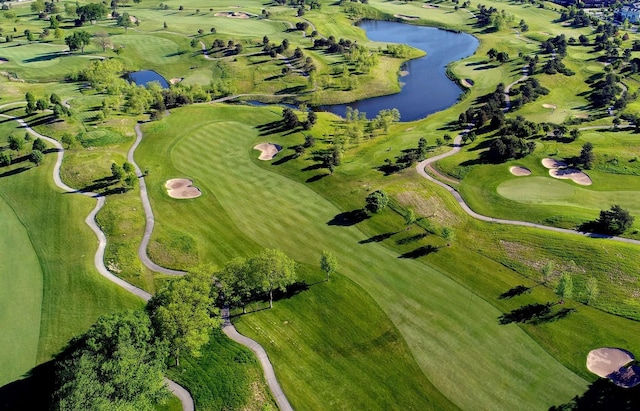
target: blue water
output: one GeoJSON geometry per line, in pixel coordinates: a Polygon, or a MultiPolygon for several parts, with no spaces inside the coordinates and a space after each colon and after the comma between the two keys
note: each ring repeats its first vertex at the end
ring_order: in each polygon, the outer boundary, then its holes
{"type": "Polygon", "coordinates": [[[130,73],[126,76],[127,80],[139,85],[145,86],[149,83],[154,81],[159,83],[162,88],[169,88],[169,84],[166,79],[156,72],[149,70],[145,70],[141,71],[135,72],[130,73]]]}
{"type": "Polygon", "coordinates": [[[402,121],[412,121],[421,119],[435,112],[443,110],[455,104],[462,92],[458,85],[446,77],[446,66],[450,63],[472,55],[479,45],[479,40],[468,34],[451,32],[435,28],[382,21],[364,21],[360,25],[366,32],[369,39],[375,41],[406,44],[424,51],[428,54],[420,59],[409,61],[403,69],[410,73],[403,77],[398,80],[404,84],[400,93],[366,99],[347,104],[324,106],[320,108],[344,117],[347,106],[366,113],[368,118],[373,118],[380,110],[396,108],[400,111],[402,121]]]}

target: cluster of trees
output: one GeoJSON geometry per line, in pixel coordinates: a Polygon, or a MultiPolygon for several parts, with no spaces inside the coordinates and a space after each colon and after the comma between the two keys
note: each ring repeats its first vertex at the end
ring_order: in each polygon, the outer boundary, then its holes
{"type": "Polygon", "coordinates": [[[311,129],[317,120],[317,114],[312,110],[307,111],[307,119],[301,122],[293,109],[287,107],[283,111],[283,119],[282,121],[285,127],[289,130],[293,130],[300,126],[304,129],[307,130],[311,129]]]}
{"type": "Polygon", "coordinates": [[[618,84],[619,78],[615,73],[608,73],[602,80],[593,84],[593,90],[590,94],[591,103],[596,107],[608,107],[615,103],[617,96],[621,90],[618,84]]]}
{"type": "Polygon", "coordinates": [[[343,53],[347,50],[351,48],[355,43],[348,39],[344,39],[340,38],[337,42],[334,36],[330,36],[327,38],[319,38],[314,40],[313,49],[319,49],[324,48],[330,53],[343,53]]]}
{"type": "MultiPolygon", "coordinates": [[[[384,165],[378,168],[387,175],[397,172],[410,167],[418,161],[423,161],[430,147],[425,137],[421,137],[418,142],[417,148],[413,148],[405,149],[400,155],[396,157],[395,164],[388,158],[384,160],[384,165]]],[[[442,141],[443,140],[437,139],[441,145],[442,141]]],[[[446,136],[451,140],[451,136],[447,135],[446,136]]]]}
{"type": "MultiPolygon", "coordinates": [[[[0,167],[8,166],[11,165],[14,157],[11,151],[15,152],[15,154],[19,156],[23,151],[27,142],[31,140],[30,134],[27,131],[24,138],[12,134],[7,138],[8,150],[4,150],[0,151],[0,167]]],[[[41,164],[44,159],[44,153],[46,149],[46,145],[43,139],[37,138],[32,142],[32,150],[28,155],[27,159],[37,166],[41,164]]]]}
{"type": "Polygon", "coordinates": [[[125,161],[122,166],[114,162],[111,166],[111,178],[116,182],[124,182],[125,188],[130,189],[134,187],[136,183],[137,179],[134,166],[130,163],[125,161]]]}
{"type": "Polygon", "coordinates": [[[472,123],[479,129],[483,127],[488,120],[492,129],[499,129],[504,123],[505,119],[503,109],[505,105],[504,84],[500,83],[496,87],[495,91],[487,95],[483,96],[480,100],[482,104],[478,106],[468,108],[467,110],[459,115],[458,120],[461,127],[466,127],[467,124],[472,123]]]}
{"type": "Polygon", "coordinates": [[[567,44],[566,35],[562,34],[555,37],[551,37],[541,43],[540,47],[543,53],[548,54],[555,54],[556,56],[565,57],[567,49],[567,44]]]}
{"type": "Polygon", "coordinates": [[[478,12],[476,13],[477,23],[478,27],[484,27],[491,26],[497,31],[504,29],[509,23],[513,22],[514,16],[509,14],[504,10],[499,11],[494,7],[490,7],[488,8],[480,3],[478,6],[478,12]]]}
{"type": "Polygon", "coordinates": [[[583,9],[579,9],[575,6],[571,6],[566,9],[562,11],[560,17],[560,21],[564,22],[565,21],[571,20],[571,26],[576,28],[583,27],[587,27],[591,25],[596,25],[598,22],[598,18],[588,15],[583,9]]]}
{"type": "Polygon", "coordinates": [[[71,51],[80,50],[83,55],[85,46],[89,45],[91,41],[92,36],[89,32],[82,30],[74,31],[72,35],[65,37],[65,42],[71,51]]]}
{"type": "Polygon", "coordinates": [[[620,235],[630,228],[634,224],[635,219],[629,212],[618,205],[614,205],[608,210],[600,210],[599,218],[595,221],[596,231],[612,235],[620,235]]]}
{"type": "Polygon", "coordinates": [[[25,100],[28,102],[25,108],[25,112],[28,116],[38,111],[44,111],[50,109],[50,104],[53,105],[53,113],[56,118],[58,118],[64,115],[69,115],[70,113],[68,108],[63,105],[61,100],[59,96],[54,93],[47,97],[43,97],[37,100],[32,92],[27,92],[25,95],[25,100]]]}
{"type": "Polygon", "coordinates": [[[492,60],[496,60],[501,64],[503,64],[509,61],[509,57],[508,53],[503,51],[500,52],[495,49],[496,48],[492,48],[487,52],[487,56],[492,60]]]}
{"type": "Polygon", "coordinates": [[[510,95],[517,98],[511,98],[511,104],[513,108],[517,108],[529,102],[534,101],[540,96],[549,94],[549,90],[541,85],[537,79],[529,76],[528,78],[516,87],[511,89],[510,95]]]}
{"type": "Polygon", "coordinates": [[[516,159],[524,157],[534,151],[536,144],[532,141],[527,142],[525,139],[517,137],[513,135],[505,135],[492,140],[488,151],[487,155],[492,161],[501,162],[511,159],[516,159]]]}
{"type": "Polygon", "coordinates": [[[219,306],[241,307],[246,313],[246,304],[268,294],[270,308],[273,308],[273,293],[277,290],[284,292],[288,286],[294,284],[297,279],[295,262],[280,250],[272,249],[266,249],[259,254],[248,259],[240,258],[233,259],[226,264],[223,269],[214,274],[219,289],[218,302],[219,306]]]}
{"type": "Polygon", "coordinates": [[[75,21],[76,26],[81,27],[84,23],[89,22],[93,25],[96,21],[105,17],[109,11],[109,9],[106,4],[102,3],[91,3],[81,6],[76,6],[75,10],[75,14],[77,17],[75,21]]]}
{"type": "MultiPolygon", "coordinates": [[[[236,43],[234,40],[228,40],[225,44],[225,41],[221,39],[215,39],[212,43],[211,47],[213,50],[220,51],[226,50],[227,52],[235,54],[239,54],[242,52],[243,48],[242,44],[239,42],[236,43]]],[[[198,43],[198,40],[194,38],[192,41],[192,47],[196,47],[198,43]]]]}

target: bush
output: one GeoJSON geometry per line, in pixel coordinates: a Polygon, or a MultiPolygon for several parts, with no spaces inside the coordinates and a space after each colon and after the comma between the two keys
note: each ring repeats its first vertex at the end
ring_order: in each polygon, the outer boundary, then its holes
{"type": "Polygon", "coordinates": [[[377,213],[383,210],[388,205],[389,199],[387,195],[384,191],[380,190],[376,190],[368,195],[366,198],[366,204],[365,208],[372,213],[377,213]]]}

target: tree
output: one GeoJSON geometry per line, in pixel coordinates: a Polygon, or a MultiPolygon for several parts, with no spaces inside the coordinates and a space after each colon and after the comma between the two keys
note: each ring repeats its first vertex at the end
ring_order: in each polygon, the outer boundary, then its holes
{"type": "Polygon", "coordinates": [[[503,64],[509,61],[509,57],[508,53],[504,52],[500,52],[496,54],[496,59],[499,63],[503,64]]]}
{"type": "Polygon", "coordinates": [[[2,151],[1,153],[0,151],[0,167],[2,167],[10,165],[12,161],[12,158],[11,153],[10,153],[6,151],[2,151]]]}
{"type": "Polygon", "coordinates": [[[81,30],[83,31],[76,31],[70,36],[65,37],[65,42],[69,47],[70,51],[74,51],[80,49],[82,54],[84,53],[84,47],[90,43],[91,39],[91,35],[87,31],[81,30]]]}
{"type": "Polygon", "coordinates": [[[635,218],[626,210],[617,205],[613,205],[610,210],[601,210],[599,217],[596,221],[596,225],[599,230],[605,234],[618,235],[623,233],[633,225],[635,218]]]}
{"type": "Polygon", "coordinates": [[[132,173],[135,170],[133,165],[130,163],[126,161],[123,164],[123,170],[128,174],[132,173]]]}
{"type": "Polygon", "coordinates": [[[593,165],[595,159],[595,155],[593,153],[593,144],[590,142],[586,142],[582,147],[581,152],[579,158],[580,163],[582,164],[585,169],[591,169],[593,165]]]}
{"type": "Polygon", "coordinates": [[[553,261],[549,261],[542,267],[541,271],[542,277],[542,281],[543,283],[547,283],[551,276],[553,272],[554,266],[553,261]]]}
{"type": "Polygon", "coordinates": [[[410,207],[404,215],[405,225],[409,226],[415,223],[417,219],[416,216],[415,211],[411,208],[410,207]]]}
{"type": "Polygon", "coordinates": [[[118,17],[117,22],[117,26],[123,27],[125,29],[125,33],[127,32],[128,28],[133,26],[130,15],[129,14],[125,12],[118,17]]]}
{"type": "Polygon", "coordinates": [[[76,13],[78,17],[76,24],[81,26],[84,22],[89,21],[93,24],[97,20],[101,18],[106,15],[109,10],[105,4],[101,3],[91,3],[86,5],[77,7],[76,9],[76,13]]]}
{"type": "Polygon", "coordinates": [[[18,137],[11,135],[8,138],[9,148],[14,151],[21,152],[24,147],[25,142],[24,141],[21,137],[18,137]]]}
{"type": "Polygon", "coordinates": [[[95,34],[95,41],[96,45],[102,48],[103,52],[105,52],[108,47],[112,47],[112,43],[108,33],[104,32],[99,32],[95,34]]]}
{"type": "Polygon", "coordinates": [[[55,381],[57,388],[54,395],[54,405],[56,410],[154,410],[155,404],[162,403],[170,396],[164,382],[165,360],[167,353],[166,345],[159,341],[154,335],[149,318],[143,311],[130,311],[102,316],[86,333],[72,341],[69,348],[56,363],[56,376],[55,381]]]}
{"type": "Polygon", "coordinates": [[[44,159],[44,155],[41,151],[37,150],[33,150],[29,156],[29,160],[37,166],[41,164],[42,163],[44,159]]]}
{"type": "Polygon", "coordinates": [[[377,213],[383,210],[387,206],[389,199],[387,195],[384,191],[380,190],[376,190],[368,195],[365,200],[366,204],[365,208],[372,213],[377,213]]]}
{"type": "Polygon", "coordinates": [[[32,148],[32,150],[36,150],[42,152],[44,152],[46,149],[46,145],[44,141],[40,138],[36,138],[33,143],[32,148]]]}
{"type": "Polygon", "coordinates": [[[75,140],[74,136],[69,133],[64,133],[61,138],[61,140],[62,144],[66,146],[67,150],[68,149],[75,145],[75,140]]]}
{"type": "Polygon", "coordinates": [[[257,256],[250,259],[249,264],[250,268],[253,272],[262,291],[269,293],[270,308],[273,308],[273,291],[277,289],[281,291],[286,291],[287,286],[293,284],[296,280],[296,273],[295,262],[280,250],[274,249],[266,249],[257,256]]]}
{"type": "Polygon", "coordinates": [[[585,293],[586,305],[590,305],[598,298],[599,294],[599,289],[597,281],[595,277],[590,277],[587,281],[585,293]]]}
{"type": "Polygon", "coordinates": [[[451,228],[447,227],[443,227],[441,231],[442,238],[447,242],[447,246],[450,246],[451,242],[455,239],[455,234],[453,230],[451,228]]]}
{"type": "Polygon", "coordinates": [[[199,356],[201,347],[208,342],[211,328],[219,325],[218,310],[212,305],[217,295],[217,289],[212,286],[212,276],[203,272],[193,272],[184,277],[172,280],[159,289],[155,296],[150,300],[147,307],[155,330],[163,339],[167,341],[176,361],[176,366],[179,366],[179,357],[181,350],[185,350],[194,356],[199,356]]]}
{"type": "Polygon", "coordinates": [[[492,48],[487,52],[487,56],[492,60],[494,60],[497,56],[498,53],[496,49],[494,48],[492,48]]]}
{"type": "Polygon", "coordinates": [[[283,111],[283,121],[288,130],[292,130],[296,128],[300,125],[300,123],[296,114],[292,109],[287,107],[283,111]]]}
{"type": "Polygon", "coordinates": [[[36,107],[35,105],[36,110],[41,111],[48,109],[49,103],[48,105],[48,100],[44,98],[43,98],[36,100],[36,107]]]}
{"type": "Polygon", "coordinates": [[[122,180],[122,179],[125,175],[123,168],[119,165],[113,162],[111,166],[112,178],[118,181],[122,180]]]}
{"type": "Polygon", "coordinates": [[[323,250],[321,255],[320,262],[320,267],[322,271],[326,273],[326,280],[328,283],[330,275],[337,271],[338,267],[338,263],[336,257],[329,251],[323,250]]]}
{"type": "Polygon", "coordinates": [[[563,273],[557,286],[555,290],[556,294],[562,299],[567,298],[572,298],[573,294],[573,280],[571,276],[567,273],[563,273]]]}
{"type": "Polygon", "coordinates": [[[226,263],[223,269],[215,274],[216,284],[219,290],[219,297],[221,306],[242,307],[243,313],[246,313],[246,303],[251,300],[255,294],[257,287],[257,281],[254,274],[246,260],[241,258],[236,258],[226,263]]]}

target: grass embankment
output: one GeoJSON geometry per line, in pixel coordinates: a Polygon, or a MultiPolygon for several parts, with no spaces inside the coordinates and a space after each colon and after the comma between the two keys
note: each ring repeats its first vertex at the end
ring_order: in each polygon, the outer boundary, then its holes
{"type": "MultiPolygon", "coordinates": [[[[341,272],[363,288],[394,324],[421,370],[434,385],[428,398],[437,398],[437,389],[454,403],[464,408],[502,404],[512,407],[548,406],[566,400],[582,390],[586,383],[563,367],[519,328],[499,326],[496,319],[502,312],[441,272],[411,258],[399,259],[397,252],[366,238],[380,233],[365,234],[354,226],[341,226],[336,216],[352,207],[339,208],[332,204],[341,202],[340,196],[352,200],[370,189],[370,183],[357,177],[333,195],[319,187],[331,202],[299,183],[269,170],[279,170],[270,164],[258,164],[257,153],[252,148],[256,142],[270,141],[287,147],[300,142],[303,138],[256,128],[280,119],[280,109],[266,108],[201,106],[177,110],[161,122],[148,125],[138,157],[139,162],[150,169],[149,185],[160,237],[166,228],[183,233],[198,245],[198,257],[221,264],[240,252],[250,254],[262,247],[279,247],[300,262],[316,265],[322,248],[332,249],[342,265],[341,272]],[[171,177],[188,177],[203,191],[203,197],[184,201],[169,199],[162,185],[171,177]],[[520,379],[533,374],[541,381],[563,380],[552,389],[534,390],[520,379]],[[171,130],[183,130],[178,136],[171,130]]],[[[340,380],[341,373],[318,352],[306,347],[309,364],[325,362],[323,381],[310,377],[303,382],[311,388],[301,395],[290,385],[305,375],[314,376],[313,369],[303,373],[274,354],[273,361],[287,391],[294,405],[322,401],[319,384],[340,380]]],[[[323,343],[323,339],[302,343],[304,332],[288,334],[286,338],[270,332],[268,341],[261,330],[271,329],[274,321],[262,316],[283,315],[277,310],[249,315],[262,324],[253,328],[240,328],[268,346],[292,346],[291,338],[302,347],[323,343]]],[[[377,367],[371,358],[363,358],[361,367],[358,387],[369,387],[369,400],[376,400],[383,378],[370,371],[377,367]]],[[[296,307],[276,321],[311,326],[304,318],[310,315],[307,291],[290,300],[296,307]]],[[[334,289],[346,302],[345,308],[335,315],[345,336],[351,327],[349,295],[334,289]]],[[[289,172],[313,165],[302,159],[285,163],[289,172]]],[[[327,177],[317,183],[334,190],[344,180],[327,177]]],[[[397,359],[394,371],[399,378],[410,376],[399,370],[412,364],[397,359]]],[[[356,399],[346,393],[338,399],[347,409],[356,399]]],[[[410,386],[415,382],[395,380],[392,389],[410,386]]],[[[372,228],[384,229],[386,223],[372,218],[372,228]]]]}
{"type": "Polygon", "coordinates": [[[265,410],[277,408],[264,379],[261,368],[254,355],[250,350],[230,340],[219,330],[214,330],[210,337],[210,342],[203,347],[201,357],[195,358],[187,354],[180,359],[181,370],[173,368],[169,370],[168,376],[189,389],[198,410],[242,409],[247,410],[265,410]]]}
{"type": "MultiPolygon", "coordinates": [[[[12,229],[1,231],[2,242],[11,241],[10,253],[3,260],[3,272],[9,282],[3,289],[3,305],[11,307],[1,319],[8,327],[12,325],[15,332],[2,334],[10,340],[4,347],[20,345],[21,355],[10,349],[1,350],[3,366],[0,383],[5,383],[17,378],[34,366],[49,359],[63,347],[71,337],[84,331],[99,315],[120,309],[140,307],[142,302],[100,276],[92,263],[98,242],[84,220],[95,204],[95,200],[83,196],[64,194],[52,182],[52,171],[56,155],[47,153],[44,164],[34,168],[25,159],[0,171],[4,174],[0,179],[0,196],[4,209],[10,212],[2,224],[11,224],[12,229]]],[[[24,130],[11,121],[1,124],[6,136],[12,132],[19,136],[24,135],[24,130]]]]}

